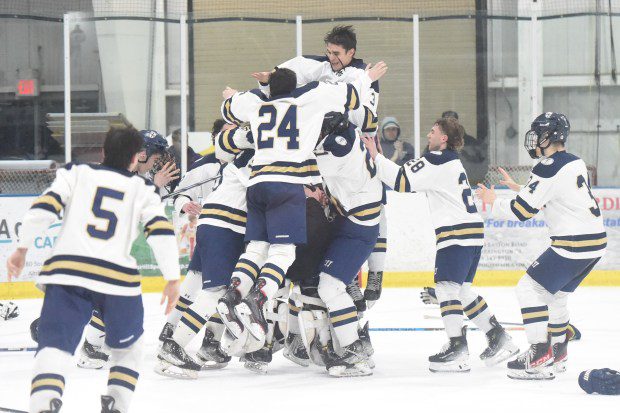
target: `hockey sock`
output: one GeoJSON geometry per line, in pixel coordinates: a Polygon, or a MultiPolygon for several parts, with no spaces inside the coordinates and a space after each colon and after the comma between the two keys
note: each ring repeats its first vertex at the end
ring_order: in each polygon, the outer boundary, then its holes
{"type": "Polygon", "coordinates": [[[476,294],[471,288],[471,283],[463,283],[460,292],[460,300],[463,306],[463,311],[465,314],[475,325],[486,333],[491,330],[493,326],[491,325],[490,320],[493,315],[489,309],[484,298],[476,294]]]}
{"type": "Polygon", "coordinates": [[[382,206],[379,227],[379,237],[378,237],[374,248],[371,254],[368,259],[369,272],[383,272],[385,265],[385,260],[387,248],[387,222],[385,210],[385,206],[382,206]]]}
{"type": "Polygon", "coordinates": [[[143,353],[142,349],[143,345],[143,339],[142,337],[128,347],[121,349],[111,349],[111,366],[108,378],[106,395],[112,396],[115,400],[114,408],[123,413],[129,411],[130,404],[139,376],[139,371],[143,353]]]}
{"type": "Polygon", "coordinates": [[[554,300],[548,305],[549,311],[549,317],[548,332],[551,336],[551,345],[558,343],[563,343],[565,340],[569,322],[569,313],[567,305],[568,297],[569,293],[560,291],[554,295],[554,300]]]}
{"type": "Polygon", "coordinates": [[[212,314],[208,320],[206,325],[206,329],[210,330],[214,334],[214,338],[219,341],[220,341],[224,332],[225,327],[218,313],[212,314]]]}
{"type": "Polygon", "coordinates": [[[54,398],[61,399],[64,391],[65,383],[64,374],[66,367],[71,364],[71,354],[67,352],[51,347],[45,347],[36,354],[31,388],[30,403],[30,412],[37,412],[50,410],[50,403],[54,398]]]}
{"type": "Polygon", "coordinates": [[[269,250],[269,244],[262,241],[251,241],[248,245],[245,252],[240,257],[237,263],[231,278],[239,282],[236,287],[243,299],[246,296],[254,284],[261,268],[264,264],[269,250]]]}
{"type": "Polygon", "coordinates": [[[101,318],[101,316],[98,311],[93,311],[91,318],[84,330],[84,336],[86,341],[93,345],[98,347],[102,347],[104,343],[105,335],[105,325],[101,318]]]}
{"type": "Polygon", "coordinates": [[[448,281],[440,281],[436,283],[436,293],[438,301],[440,305],[440,310],[443,323],[447,334],[449,338],[462,336],[463,318],[463,308],[459,296],[461,285],[457,283],[448,281]]]}
{"type": "Polygon", "coordinates": [[[521,309],[522,316],[527,338],[530,344],[542,343],[547,342],[547,330],[549,318],[549,312],[545,301],[553,301],[552,295],[548,292],[538,283],[527,274],[520,279],[516,289],[517,296],[521,309]]]}
{"type": "Polygon", "coordinates": [[[215,288],[207,289],[201,291],[195,301],[183,314],[176,328],[172,337],[174,341],[178,343],[181,347],[186,347],[189,343],[200,331],[207,322],[209,316],[216,312],[217,301],[224,295],[226,289],[222,287],[215,288]]]}
{"type": "Polygon", "coordinates": [[[358,316],[356,308],[351,297],[346,291],[346,287],[344,283],[331,275],[325,273],[321,273],[318,289],[318,293],[320,297],[326,304],[329,314],[330,322],[341,347],[349,345],[359,339],[358,330],[358,316]]]}
{"type": "Polygon", "coordinates": [[[268,300],[274,298],[280,287],[284,282],[285,274],[295,259],[295,250],[296,246],[293,244],[274,244],[269,247],[267,259],[260,272],[259,279],[264,279],[264,284],[261,288],[261,290],[268,300]]]}
{"type": "Polygon", "coordinates": [[[200,272],[192,271],[188,271],[187,275],[181,285],[181,290],[179,299],[177,304],[167,317],[167,322],[173,325],[177,325],[181,317],[188,307],[192,305],[198,294],[202,288],[202,275],[200,272]]]}

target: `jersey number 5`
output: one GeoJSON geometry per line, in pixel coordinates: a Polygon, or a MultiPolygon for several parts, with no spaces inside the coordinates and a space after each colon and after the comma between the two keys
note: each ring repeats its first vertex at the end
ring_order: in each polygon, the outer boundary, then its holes
{"type": "Polygon", "coordinates": [[[583,175],[579,175],[577,178],[577,184],[578,188],[583,188],[581,187],[585,186],[591,199],[594,201],[595,206],[589,208],[590,212],[596,217],[599,217],[601,214],[600,209],[597,202],[592,193],[590,187],[587,182],[583,175]]]}
{"type": "Polygon", "coordinates": [[[462,199],[468,213],[477,213],[477,209],[473,201],[471,188],[465,173],[461,173],[459,177],[459,185],[465,186],[462,192],[462,199]]]}
{"type": "Polygon", "coordinates": [[[297,105],[290,105],[286,111],[280,123],[277,128],[277,134],[273,133],[276,124],[277,116],[277,111],[274,105],[263,105],[259,110],[259,117],[266,117],[268,118],[257,127],[258,132],[257,145],[258,149],[262,149],[273,148],[274,144],[274,138],[279,137],[287,137],[289,140],[287,144],[287,149],[292,150],[299,149],[299,130],[297,127],[297,105]]]}
{"type": "Polygon", "coordinates": [[[107,220],[107,224],[106,228],[102,230],[91,224],[87,225],[87,231],[90,236],[100,239],[107,240],[114,236],[118,221],[117,217],[113,212],[102,208],[102,203],[104,198],[110,198],[121,201],[124,197],[124,193],[119,191],[104,187],[98,187],[93,202],[92,209],[93,215],[97,218],[107,220]]]}

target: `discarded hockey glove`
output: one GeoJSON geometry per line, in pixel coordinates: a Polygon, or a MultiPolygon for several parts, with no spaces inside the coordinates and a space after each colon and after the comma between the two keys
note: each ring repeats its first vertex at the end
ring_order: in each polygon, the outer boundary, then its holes
{"type": "Polygon", "coordinates": [[[9,301],[10,302],[0,303],[0,319],[7,320],[14,319],[12,318],[17,318],[19,315],[19,310],[18,306],[14,303],[9,301]]]}
{"type": "Polygon", "coordinates": [[[620,372],[607,368],[602,369],[594,369],[581,372],[578,379],[580,387],[589,394],[596,393],[607,395],[620,395],[620,372]]]}
{"type": "Polygon", "coordinates": [[[438,301],[436,296],[435,289],[431,287],[424,287],[423,291],[421,292],[420,293],[420,297],[423,302],[428,305],[431,304],[438,304],[438,301]]]}

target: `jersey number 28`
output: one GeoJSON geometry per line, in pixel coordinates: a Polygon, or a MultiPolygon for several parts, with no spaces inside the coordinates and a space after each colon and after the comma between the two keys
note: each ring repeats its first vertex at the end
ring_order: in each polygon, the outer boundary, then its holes
{"type": "Polygon", "coordinates": [[[267,119],[259,125],[257,129],[258,133],[257,144],[258,149],[264,149],[273,148],[274,144],[274,138],[283,137],[288,138],[287,149],[292,150],[299,149],[299,130],[297,127],[297,105],[290,105],[286,111],[276,131],[277,111],[275,105],[263,105],[259,110],[259,116],[267,119]]]}
{"type": "Polygon", "coordinates": [[[90,236],[100,239],[107,240],[114,236],[118,221],[117,215],[113,212],[102,208],[102,203],[105,198],[111,198],[117,200],[122,201],[124,197],[124,193],[116,190],[104,187],[98,187],[94,197],[93,204],[91,209],[93,214],[95,217],[103,220],[107,220],[107,225],[105,229],[100,229],[96,226],[91,224],[87,225],[87,231],[90,236]]]}

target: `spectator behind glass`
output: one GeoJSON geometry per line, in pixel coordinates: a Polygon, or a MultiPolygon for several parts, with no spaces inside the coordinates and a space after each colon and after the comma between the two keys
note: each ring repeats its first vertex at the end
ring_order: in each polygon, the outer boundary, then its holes
{"type": "MultiPolygon", "coordinates": [[[[464,138],[464,146],[460,152],[459,156],[466,171],[470,184],[474,186],[483,181],[487,171],[486,158],[487,160],[486,148],[486,144],[477,139],[466,132],[464,138]]],[[[442,113],[442,118],[449,117],[459,119],[458,113],[451,110],[449,110],[442,113]]]]}
{"type": "Polygon", "coordinates": [[[383,155],[387,158],[401,166],[409,160],[414,159],[414,149],[412,145],[401,140],[400,139],[401,129],[396,117],[385,117],[381,123],[381,144],[383,155]]]}

